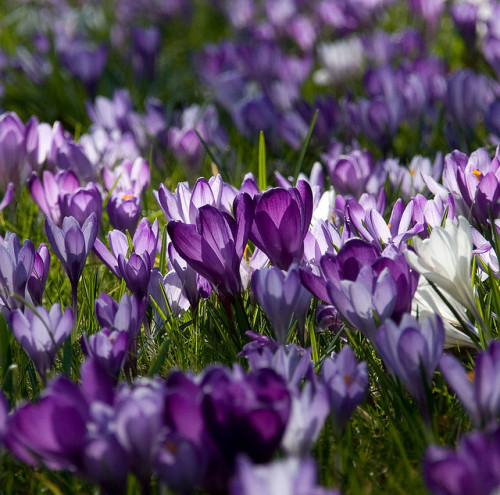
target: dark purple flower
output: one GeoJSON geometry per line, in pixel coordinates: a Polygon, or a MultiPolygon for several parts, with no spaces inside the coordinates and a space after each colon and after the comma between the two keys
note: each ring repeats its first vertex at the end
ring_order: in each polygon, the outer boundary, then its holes
{"type": "Polygon", "coordinates": [[[375,340],[378,351],[387,366],[401,381],[407,388],[415,399],[422,403],[426,402],[426,393],[430,388],[433,375],[443,351],[444,341],[444,328],[441,319],[437,316],[427,318],[420,325],[413,316],[405,313],[399,326],[392,321],[388,320],[378,329],[375,340]]]}
{"type": "Polygon", "coordinates": [[[8,429],[5,438],[6,447],[18,458],[26,464],[37,467],[43,464],[53,470],[74,469],[79,466],[84,446],[87,429],[86,424],[88,417],[88,407],[76,384],[65,378],[61,378],[52,383],[45,396],[36,404],[28,404],[21,407],[12,415],[8,423],[8,429]]]}
{"type": "Polygon", "coordinates": [[[474,495],[493,494],[500,484],[500,431],[498,427],[494,432],[474,432],[467,435],[461,440],[456,451],[444,447],[432,446],[428,448],[423,463],[423,477],[430,491],[435,495],[474,495]]]}
{"type": "Polygon", "coordinates": [[[11,181],[7,186],[7,188],[3,197],[0,203],[0,211],[4,210],[13,200],[14,199],[15,187],[14,185],[11,181]]]}
{"type": "Polygon", "coordinates": [[[63,221],[61,229],[52,221],[50,217],[46,217],[45,226],[46,233],[51,246],[54,252],[61,262],[70,280],[72,287],[75,291],[84,268],[88,256],[93,246],[97,236],[98,224],[96,213],[92,213],[81,226],[74,217],[65,217],[63,221]]]}
{"type": "Polygon", "coordinates": [[[246,194],[242,194],[235,199],[233,205],[236,219],[207,204],[199,208],[196,226],[175,221],[170,221],[167,227],[168,233],[176,250],[186,261],[191,267],[210,282],[219,294],[232,295],[238,294],[241,289],[240,265],[244,250],[247,243],[253,216],[253,206],[251,198],[246,194]]]}
{"type": "Polygon", "coordinates": [[[204,376],[201,384],[203,391],[202,410],[207,430],[229,465],[233,465],[237,454],[245,453],[255,462],[268,462],[279,446],[289,418],[291,405],[290,396],[283,378],[270,369],[260,369],[246,376],[240,368],[236,367],[233,372],[220,368],[209,369],[204,376]]]}
{"type": "Polygon", "coordinates": [[[459,361],[450,355],[445,354],[441,357],[439,365],[446,380],[458,397],[476,427],[495,427],[500,409],[500,342],[495,340],[491,344],[489,349],[480,353],[476,358],[476,364],[473,376],[473,381],[469,380],[469,375],[459,361]]]}
{"type": "Polygon", "coordinates": [[[154,75],[155,65],[155,60],[161,45],[161,34],[159,29],[155,25],[148,28],[135,28],[132,30],[133,52],[133,63],[135,72],[146,77],[151,77],[154,75]]]}
{"type": "Polygon", "coordinates": [[[27,309],[23,312],[17,309],[11,312],[10,321],[14,335],[28,355],[33,361],[42,378],[45,379],[46,372],[52,367],[57,349],[68,338],[71,333],[74,321],[72,309],[67,307],[61,315],[61,306],[57,303],[48,310],[42,306],[38,306],[35,313],[27,309]]]}
{"type": "Polygon", "coordinates": [[[339,428],[343,429],[356,408],[364,398],[368,385],[367,362],[358,363],[353,351],[350,347],[346,346],[341,351],[332,358],[326,358],[323,363],[320,378],[320,382],[326,387],[330,403],[330,409],[336,421],[339,428]]]}
{"type": "Polygon", "coordinates": [[[8,419],[9,407],[6,399],[4,394],[0,389],[0,445],[2,445],[4,436],[7,431],[8,419]]]}
{"type": "Polygon", "coordinates": [[[49,250],[45,244],[41,243],[37,251],[35,252],[33,269],[27,281],[27,289],[35,305],[41,305],[42,298],[49,272],[51,259],[49,250]]]}
{"type": "Polygon", "coordinates": [[[280,188],[273,188],[256,197],[255,214],[250,238],[258,248],[267,254],[273,264],[285,270],[289,268],[293,261],[301,261],[304,250],[304,239],[308,231],[311,222],[313,206],[312,189],[306,181],[300,180],[295,188],[284,189],[280,188]]]}
{"type": "Polygon", "coordinates": [[[299,326],[298,330],[301,334],[304,330],[305,319],[312,296],[309,291],[302,286],[298,266],[292,266],[286,273],[276,267],[263,268],[254,272],[251,280],[252,291],[256,299],[266,314],[270,321],[274,331],[276,339],[280,344],[285,345],[287,340],[290,326],[294,318],[297,318],[299,326]]]}
{"type": "Polygon", "coordinates": [[[16,234],[11,233],[7,233],[3,242],[0,242],[0,306],[3,312],[16,308],[23,308],[23,303],[13,296],[19,296],[24,299],[26,293],[26,286],[33,269],[35,258],[35,250],[31,240],[26,240],[22,247],[16,234]]]}
{"type": "Polygon", "coordinates": [[[85,355],[94,359],[117,381],[126,359],[129,343],[129,334],[125,331],[111,330],[107,327],[98,332],[88,337],[83,333],[81,343],[83,351],[85,355]]]}

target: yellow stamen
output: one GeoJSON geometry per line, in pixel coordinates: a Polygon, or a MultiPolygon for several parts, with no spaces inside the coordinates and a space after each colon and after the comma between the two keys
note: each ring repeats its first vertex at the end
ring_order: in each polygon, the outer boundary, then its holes
{"type": "Polygon", "coordinates": [[[410,170],[409,172],[412,177],[415,175],[415,171],[414,170],[410,170]]]}
{"type": "Polygon", "coordinates": [[[474,370],[472,370],[467,372],[467,377],[471,383],[474,383],[475,378],[475,374],[474,370]]]}
{"type": "Polygon", "coordinates": [[[481,176],[482,175],[480,171],[476,169],[474,169],[473,171],[472,169],[472,174],[474,174],[479,180],[481,176]]]}
{"type": "Polygon", "coordinates": [[[126,194],[122,196],[122,200],[128,200],[133,198],[135,196],[132,194],[126,194]]]}
{"type": "Polygon", "coordinates": [[[390,223],[388,224],[387,225],[389,229],[391,228],[391,224],[390,223]]]}
{"type": "Polygon", "coordinates": [[[353,377],[349,375],[345,375],[343,378],[346,385],[350,386],[355,381],[353,377]]]}

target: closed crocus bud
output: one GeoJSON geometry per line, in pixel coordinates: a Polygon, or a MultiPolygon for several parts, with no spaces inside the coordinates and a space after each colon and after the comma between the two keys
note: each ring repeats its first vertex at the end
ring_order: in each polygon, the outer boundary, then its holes
{"type": "Polygon", "coordinates": [[[140,75],[147,77],[152,77],[154,74],[155,64],[155,60],[161,45],[161,32],[157,27],[153,26],[144,29],[140,28],[134,28],[132,32],[133,50],[133,63],[135,72],[140,75]]]}
{"type": "Polygon", "coordinates": [[[22,246],[16,234],[7,233],[3,242],[0,242],[0,307],[6,316],[8,316],[8,311],[15,308],[22,308],[23,304],[16,296],[25,297],[26,293],[26,285],[33,269],[35,257],[35,250],[31,240],[26,240],[22,246]]]}
{"type": "Polygon", "coordinates": [[[311,294],[302,285],[300,277],[300,273],[297,266],[292,266],[288,272],[282,272],[279,268],[275,267],[263,268],[254,272],[251,280],[252,291],[258,302],[268,317],[273,328],[277,341],[282,345],[286,344],[289,328],[293,318],[299,318],[301,325],[305,319],[302,314],[307,313],[311,298],[311,294]]]}
{"type": "Polygon", "coordinates": [[[25,159],[25,129],[24,125],[16,114],[11,112],[0,115],[0,190],[5,191],[9,183],[17,184],[26,178],[25,159]]]}
{"type": "Polygon", "coordinates": [[[138,222],[141,216],[141,201],[139,195],[130,190],[124,191],[113,191],[107,204],[107,210],[110,222],[113,227],[123,232],[128,231],[133,237],[138,222]]]}
{"type": "Polygon", "coordinates": [[[61,314],[61,306],[57,303],[51,307],[50,312],[42,306],[37,307],[35,314],[29,310],[25,310],[24,314],[19,310],[13,311],[10,316],[10,322],[14,335],[28,355],[33,361],[42,378],[45,379],[46,372],[52,367],[57,349],[70,335],[73,325],[73,312],[69,307],[61,314]]]}
{"type": "Polygon", "coordinates": [[[251,232],[250,240],[269,257],[273,264],[285,270],[289,268],[293,261],[300,262],[303,256],[304,248],[304,239],[310,227],[313,209],[312,189],[306,181],[298,180],[297,187],[288,189],[278,188],[270,189],[253,200],[256,201],[254,219],[251,232]]]}
{"type": "Polygon", "coordinates": [[[101,194],[97,186],[91,182],[84,187],[80,187],[69,193],[59,195],[59,202],[62,218],[71,216],[73,216],[81,226],[89,217],[91,213],[95,213],[99,225],[102,214],[102,199],[101,194]]]}
{"type": "Polygon", "coordinates": [[[84,149],[81,145],[71,141],[66,141],[57,151],[57,164],[60,169],[65,170],[72,170],[77,175],[80,180],[88,181],[94,179],[95,173],[94,168],[84,149]]]}
{"type": "Polygon", "coordinates": [[[28,279],[27,288],[30,295],[36,305],[40,305],[48,276],[50,265],[50,253],[46,245],[42,243],[35,253],[34,264],[32,272],[28,279]]]}

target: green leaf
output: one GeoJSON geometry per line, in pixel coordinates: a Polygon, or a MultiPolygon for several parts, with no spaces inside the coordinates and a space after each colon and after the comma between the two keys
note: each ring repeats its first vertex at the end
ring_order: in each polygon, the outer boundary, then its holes
{"type": "Polygon", "coordinates": [[[297,178],[299,173],[301,170],[304,160],[307,149],[309,145],[316,121],[319,113],[319,109],[316,109],[310,125],[306,136],[304,140],[294,174],[293,177],[297,178]]]}
{"type": "Polygon", "coordinates": [[[266,154],[265,141],[263,131],[260,131],[259,139],[258,160],[258,186],[260,191],[265,191],[267,188],[267,181],[266,158],[266,154]]]}

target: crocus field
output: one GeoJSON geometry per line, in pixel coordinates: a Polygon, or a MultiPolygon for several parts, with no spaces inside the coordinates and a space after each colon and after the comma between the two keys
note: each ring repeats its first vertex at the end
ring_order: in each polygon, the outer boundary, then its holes
{"type": "Polygon", "coordinates": [[[349,495],[368,494],[498,495],[500,491],[500,86],[500,0],[0,0],[0,494],[349,495]]]}

